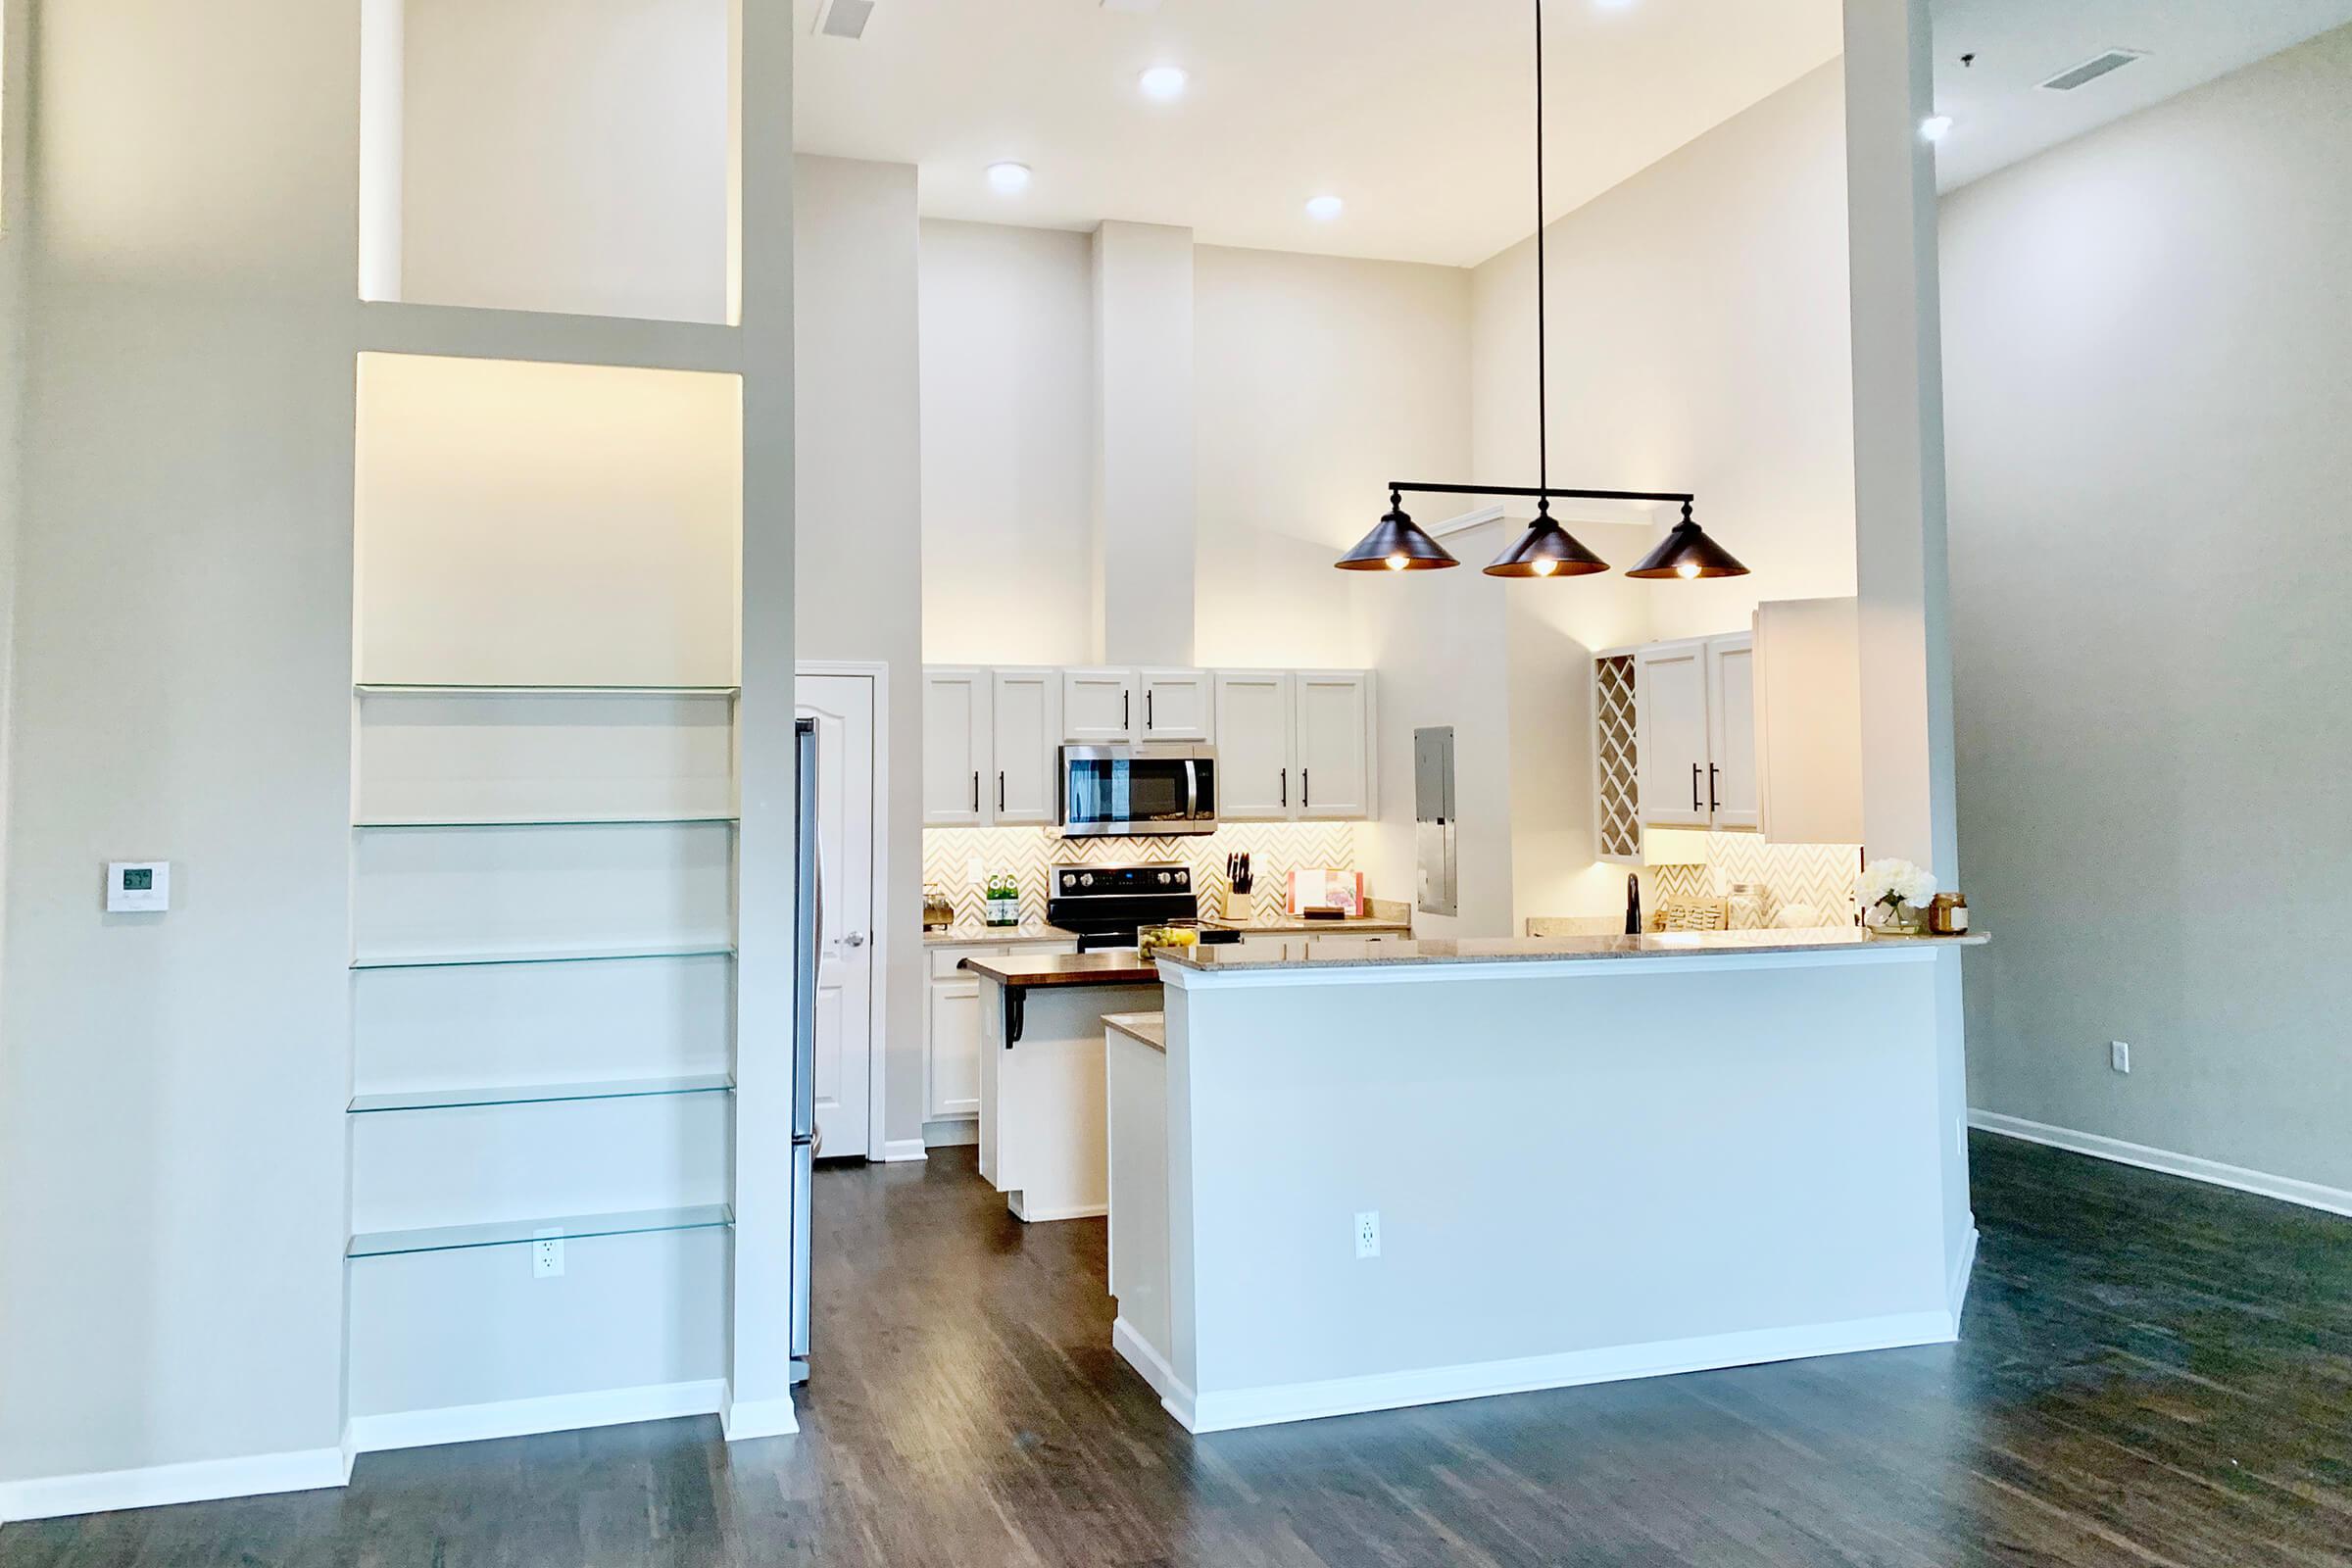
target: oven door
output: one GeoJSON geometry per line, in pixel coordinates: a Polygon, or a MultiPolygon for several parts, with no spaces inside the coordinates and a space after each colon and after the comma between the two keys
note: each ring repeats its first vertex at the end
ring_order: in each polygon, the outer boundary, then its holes
{"type": "Polygon", "coordinates": [[[1059,820],[1065,837],[1207,834],[1216,831],[1214,752],[1193,747],[1063,747],[1059,820]]]}

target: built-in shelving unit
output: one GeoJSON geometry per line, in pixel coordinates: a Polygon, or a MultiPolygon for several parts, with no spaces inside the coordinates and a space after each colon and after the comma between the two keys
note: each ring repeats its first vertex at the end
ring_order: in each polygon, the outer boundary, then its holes
{"type": "Polygon", "coordinates": [[[551,1219],[502,1222],[359,1234],[352,1238],[346,1254],[353,1259],[400,1256],[496,1247],[524,1246],[556,1235],[566,1241],[662,1233],[722,1227],[731,1223],[731,1212],[724,1203],[560,1217],[551,1219]]]}
{"type": "Polygon", "coordinates": [[[362,261],[355,470],[347,1397],[356,1430],[623,1388],[707,1385],[725,1376],[733,1202],[744,440],[733,115],[741,24],[726,0],[363,0],[362,261]],[[535,1270],[529,1245],[554,1235],[571,1243],[560,1274],[535,1270]]]}

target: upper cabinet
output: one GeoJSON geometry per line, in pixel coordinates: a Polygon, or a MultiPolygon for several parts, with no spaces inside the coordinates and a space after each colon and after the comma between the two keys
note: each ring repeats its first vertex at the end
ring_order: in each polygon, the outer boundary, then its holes
{"type": "Polygon", "coordinates": [[[974,826],[990,820],[982,774],[990,770],[993,742],[991,726],[991,671],[968,667],[929,667],[923,672],[923,748],[922,762],[924,820],[926,826],[974,826]]]}
{"type": "Polygon", "coordinates": [[[1135,672],[1142,699],[1141,727],[1132,738],[1140,743],[1164,742],[1207,743],[1215,737],[1211,675],[1204,670],[1146,668],[1135,672]]]}
{"type": "Polygon", "coordinates": [[[1062,672],[1052,668],[999,668],[993,672],[991,703],[992,717],[990,758],[995,769],[992,819],[995,825],[1054,825],[1058,819],[1058,750],[1061,731],[1062,672]]]}
{"type": "Polygon", "coordinates": [[[1858,843],[1861,837],[1858,641],[1854,600],[1769,602],[1756,610],[1751,631],[1655,644],[1596,659],[1596,788],[1601,848],[1618,858],[1635,852],[1638,842],[1619,798],[1629,724],[1622,698],[1623,666],[1632,665],[1632,733],[1640,824],[1761,830],[1779,843],[1858,843]]]}
{"type": "Polygon", "coordinates": [[[1377,811],[1374,676],[1369,671],[1204,670],[1108,667],[930,667],[924,671],[924,825],[939,827],[1054,825],[1060,820],[1060,750],[1064,745],[1216,745],[1219,816],[1224,821],[1345,820],[1369,818],[1377,811]]]}
{"type": "Polygon", "coordinates": [[[1220,819],[1240,821],[1284,820],[1294,816],[1297,798],[1294,678],[1289,672],[1266,670],[1223,670],[1214,675],[1214,702],[1221,737],[1218,749],[1220,819]]]}
{"type": "Polygon", "coordinates": [[[1129,668],[1072,668],[1061,671],[1062,692],[1063,741],[1075,745],[1126,743],[1132,739],[1137,720],[1137,672],[1129,668]]]}
{"type": "Polygon", "coordinates": [[[1298,764],[1298,817],[1324,819],[1369,818],[1375,811],[1375,760],[1372,676],[1362,671],[1317,671],[1296,675],[1296,754],[1298,764]]]}

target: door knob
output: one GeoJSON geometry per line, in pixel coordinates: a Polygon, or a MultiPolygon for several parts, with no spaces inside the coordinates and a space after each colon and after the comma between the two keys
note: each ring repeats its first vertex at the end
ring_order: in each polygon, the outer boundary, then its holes
{"type": "Polygon", "coordinates": [[[850,932],[843,937],[844,946],[854,949],[862,947],[866,941],[866,935],[861,932],[850,932]]]}

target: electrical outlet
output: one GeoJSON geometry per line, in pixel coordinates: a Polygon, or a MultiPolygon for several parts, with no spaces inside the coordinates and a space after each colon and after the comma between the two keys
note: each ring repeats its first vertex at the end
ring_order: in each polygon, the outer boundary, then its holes
{"type": "Polygon", "coordinates": [[[976,885],[984,883],[987,874],[982,857],[974,856],[967,858],[965,873],[965,882],[976,885]]]}
{"type": "Polygon", "coordinates": [[[1381,1252],[1380,1218],[1377,1210],[1356,1213],[1354,1220],[1354,1235],[1355,1254],[1358,1259],[1377,1257],[1381,1252]]]}
{"type": "Polygon", "coordinates": [[[2118,1040],[2110,1042],[2110,1061],[2112,1070],[2120,1074],[2129,1074],[2131,1070],[2130,1053],[2132,1047],[2126,1042],[2118,1040]]]}
{"type": "Polygon", "coordinates": [[[559,1230],[536,1231],[532,1251],[533,1274],[535,1278],[552,1278],[564,1275],[565,1266],[564,1234],[559,1230]]]}

